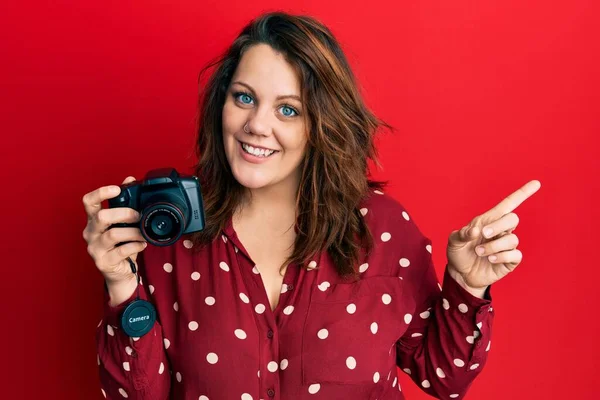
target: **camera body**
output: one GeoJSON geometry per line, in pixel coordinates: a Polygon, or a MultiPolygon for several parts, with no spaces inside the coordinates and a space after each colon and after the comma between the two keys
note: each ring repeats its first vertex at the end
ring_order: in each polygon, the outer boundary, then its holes
{"type": "Polygon", "coordinates": [[[112,224],[109,229],[113,227],[138,227],[146,241],[150,244],[157,246],[168,246],[173,244],[183,235],[203,230],[205,225],[205,214],[200,184],[196,176],[179,174],[174,168],[159,168],[148,171],[142,182],[136,181],[121,185],[121,192],[118,196],[108,200],[108,208],[126,207],[134,209],[140,213],[140,222],[131,224],[127,223],[112,224]]]}

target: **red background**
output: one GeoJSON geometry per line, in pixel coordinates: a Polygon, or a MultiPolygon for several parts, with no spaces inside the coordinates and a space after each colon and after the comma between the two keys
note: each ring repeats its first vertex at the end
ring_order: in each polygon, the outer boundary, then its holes
{"type": "MultiPolygon", "coordinates": [[[[531,179],[541,180],[541,190],[516,210],[521,222],[516,231],[524,257],[522,265],[492,288],[496,317],[488,363],[466,397],[470,399],[599,399],[596,384],[600,364],[597,243],[599,177],[599,3],[581,0],[529,1],[368,1],[368,7],[360,3],[315,0],[299,3],[283,10],[311,14],[326,23],[342,43],[371,108],[398,131],[380,137],[383,170],[376,175],[392,181],[388,192],[404,204],[424,233],[432,239],[438,276],[442,276],[448,234],[490,208],[531,179]]],[[[3,3],[0,12],[0,95],[3,262],[1,280],[2,399],[101,399],[93,334],[101,316],[102,280],[86,250],[82,234],[86,221],[81,199],[84,194],[102,185],[119,184],[128,174],[140,179],[148,169],[169,165],[188,172],[193,164],[194,120],[199,69],[232,41],[244,24],[259,13],[289,5],[278,1],[210,1],[151,2],[110,2],[60,1],[3,3]]],[[[411,400],[429,398],[402,373],[399,380],[411,400]]]]}

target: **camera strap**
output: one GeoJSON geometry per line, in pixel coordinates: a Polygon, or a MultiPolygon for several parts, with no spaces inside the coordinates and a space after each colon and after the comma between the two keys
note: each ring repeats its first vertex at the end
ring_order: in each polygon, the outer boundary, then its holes
{"type": "Polygon", "coordinates": [[[136,275],[137,283],[137,292],[136,299],[125,308],[121,317],[121,326],[125,334],[131,337],[141,337],[151,330],[156,320],[156,311],[154,307],[150,302],[140,299],[139,292],[140,294],[140,278],[134,262],[128,257],[126,258],[129,263],[132,271],[136,275]]]}

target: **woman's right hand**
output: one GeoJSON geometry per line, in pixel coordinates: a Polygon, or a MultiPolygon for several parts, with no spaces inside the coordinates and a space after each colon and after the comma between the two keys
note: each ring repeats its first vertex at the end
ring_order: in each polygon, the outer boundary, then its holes
{"type": "MultiPolygon", "coordinates": [[[[137,254],[145,248],[146,242],[138,227],[114,227],[107,229],[112,225],[118,223],[137,223],[140,218],[139,212],[131,208],[122,207],[102,209],[102,201],[116,197],[121,193],[118,186],[111,185],[101,187],[83,196],[83,202],[87,216],[87,225],[83,231],[83,237],[88,244],[87,249],[90,255],[109,286],[131,281],[134,276],[126,257],[130,257],[132,261],[136,262],[137,254]],[[115,245],[122,242],[130,242],[116,247],[115,245]]],[[[135,181],[134,177],[129,176],[124,180],[123,184],[135,181]]]]}

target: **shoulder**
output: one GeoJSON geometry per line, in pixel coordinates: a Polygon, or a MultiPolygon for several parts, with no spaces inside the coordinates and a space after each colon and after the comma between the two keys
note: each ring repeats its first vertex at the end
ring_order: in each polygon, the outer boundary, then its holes
{"type": "Polygon", "coordinates": [[[431,241],[422,231],[408,209],[398,200],[385,193],[372,191],[368,197],[361,202],[360,209],[364,219],[373,237],[374,247],[370,258],[386,268],[391,268],[389,273],[398,274],[398,268],[406,264],[407,260],[414,264],[426,264],[431,253],[431,241]]]}

